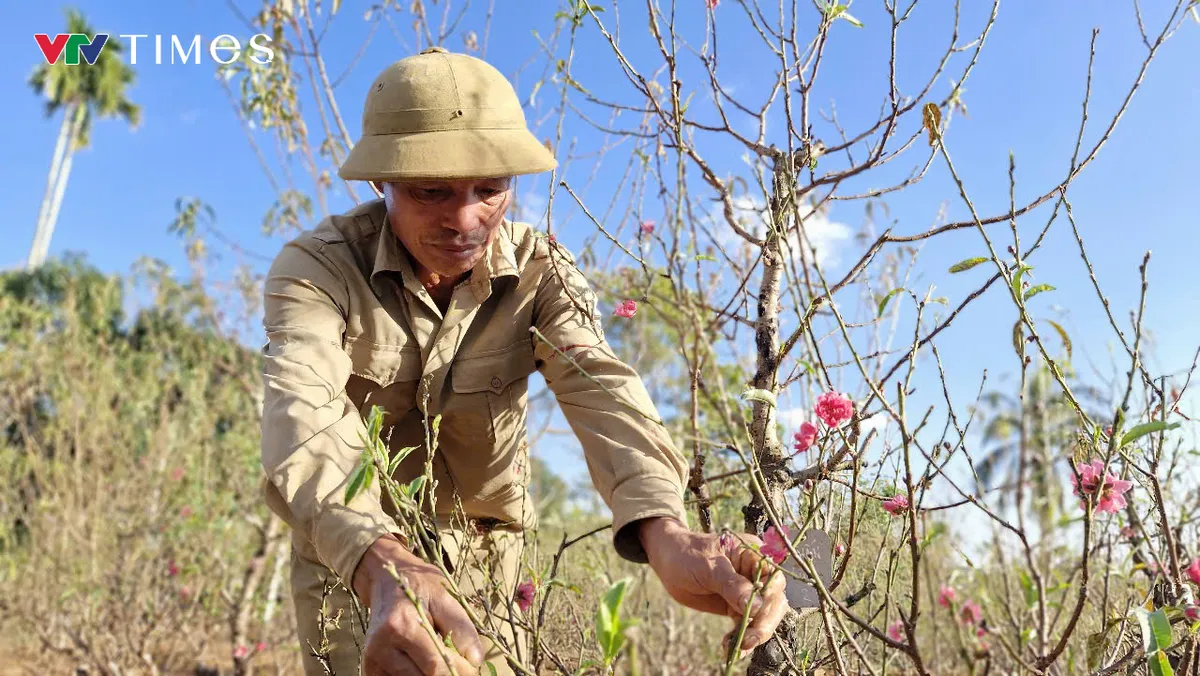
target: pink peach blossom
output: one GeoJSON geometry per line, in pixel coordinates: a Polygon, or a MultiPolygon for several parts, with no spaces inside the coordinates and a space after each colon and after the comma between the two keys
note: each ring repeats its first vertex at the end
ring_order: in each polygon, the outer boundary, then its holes
{"type": "Polygon", "coordinates": [[[1184,615],[1187,620],[1191,622],[1200,622],[1200,606],[1191,605],[1185,608],[1184,615]]]}
{"type": "Polygon", "coordinates": [[[715,9],[719,3],[719,0],[706,0],[707,5],[710,10],[715,9]]]}
{"type": "Polygon", "coordinates": [[[243,659],[248,656],[249,652],[248,648],[244,645],[239,645],[234,649],[233,654],[234,659],[243,659]]]}
{"type": "Polygon", "coordinates": [[[829,427],[835,427],[850,419],[853,413],[853,403],[845,396],[836,392],[826,392],[818,397],[815,408],[816,415],[829,427]]]}
{"type": "Polygon", "coordinates": [[[834,551],[835,555],[840,556],[845,555],[845,547],[842,543],[835,544],[834,551]]]}
{"type": "Polygon", "coordinates": [[[900,515],[909,509],[910,505],[908,498],[906,496],[898,494],[887,500],[883,501],[882,505],[885,510],[894,515],[900,515]]]}
{"type": "Polygon", "coordinates": [[[191,506],[184,506],[180,511],[180,517],[186,519],[188,518],[193,514],[191,506]]]}
{"type": "Polygon", "coordinates": [[[1196,585],[1200,585],[1200,557],[1192,560],[1189,566],[1185,570],[1186,573],[1190,580],[1196,585]]]}
{"type": "Polygon", "coordinates": [[[945,608],[950,608],[956,599],[956,590],[952,587],[944,585],[940,587],[937,601],[939,605],[945,608]]]}
{"type": "Polygon", "coordinates": [[[645,234],[652,234],[654,230],[655,226],[655,222],[652,220],[644,220],[640,226],[641,232],[645,234]]]}
{"type": "Polygon", "coordinates": [[[968,624],[978,624],[982,617],[982,612],[980,606],[976,603],[972,601],[966,601],[960,610],[960,618],[963,623],[968,624]]]}
{"type": "Polygon", "coordinates": [[[1106,470],[1102,460],[1097,459],[1091,463],[1079,466],[1079,477],[1071,477],[1075,495],[1081,497],[1081,507],[1086,508],[1086,495],[1097,495],[1096,508],[1098,512],[1115,513],[1126,506],[1126,500],[1124,494],[1132,488],[1132,481],[1122,480],[1106,470]]]}
{"type": "Polygon", "coordinates": [[[898,620],[887,627],[887,635],[892,641],[901,642],[903,639],[903,624],[901,620],[898,620]]]}
{"type": "Polygon", "coordinates": [[[518,585],[514,599],[519,607],[523,612],[528,610],[534,601],[535,593],[535,587],[531,581],[527,580],[518,585]]]}
{"type": "Polygon", "coordinates": [[[634,317],[638,309],[636,301],[630,299],[626,299],[615,309],[613,314],[616,316],[626,318],[630,318],[634,317]]]}
{"type": "Polygon", "coordinates": [[[783,562],[787,557],[789,553],[784,539],[789,536],[788,528],[784,526],[781,534],[773,525],[768,527],[763,536],[763,544],[760,550],[762,554],[777,563],[783,562]]]}
{"type": "Polygon", "coordinates": [[[184,469],[181,467],[177,467],[172,470],[171,477],[172,481],[178,481],[182,479],[184,475],[184,469]]]}
{"type": "Polygon", "coordinates": [[[737,540],[729,532],[723,532],[718,539],[719,546],[723,554],[728,558],[732,559],[736,554],[738,546],[737,540]]]}
{"type": "Polygon", "coordinates": [[[263,652],[267,650],[267,643],[260,641],[255,646],[255,652],[263,652]]]}
{"type": "Polygon", "coordinates": [[[168,563],[168,567],[167,572],[168,576],[173,577],[178,575],[179,569],[174,559],[170,559],[168,563]]]}
{"type": "Polygon", "coordinates": [[[818,435],[818,430],[816,426],[810,422],[805,421],[800,425],[800,429],[792,436],[795,442],[793,448],[796,453],[805,451],[815,443],[818,435]]]}

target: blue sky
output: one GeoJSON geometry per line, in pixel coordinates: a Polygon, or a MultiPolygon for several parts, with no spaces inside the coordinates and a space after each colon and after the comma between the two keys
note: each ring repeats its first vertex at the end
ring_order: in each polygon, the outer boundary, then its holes
{"type": "MultiPolygon", "coordinates": [[[[141,65],[130,97],[143,108],[144,122],[136,131],[114,120],[96,123],[90,148],[78,153],[49,254],[78,251],[105,271],[126,273],[140,256],[156,256],[182,272],[188,267],[179,241],[167,232],[177,198],[195,196],[214,206],[220,228],[253,250],[271,257],[282,241],[260,235],[260,224],[274,197],[206,57],[204,65],[141,65]]],[[[1154,370],[1177,373],[1187,368],[1200,341],[1200,306],[1195,293],[1197,159],[1200,155],[1200,79],[1196,74],[1200,27],[1189,19],[1160,52],[1131,107],[1097,160],[1075,184],[1070,196],[1100,281],[1124,329],[1138,294],[1137,266],[1146,250],[1153,250],[1146,322],[1155,332],[1154,370]]],[[[1091,29],[1100,28],[1085,152],[1097,140],[1128,89],[1145,55],[1130,3],[1005,3],[963,95],[970,116],[954,116],[947,145],[975,203],[986,216],[1007,206],[1007,160],[1012,150],[1018,166],[1017,203],[1042,193],[1064,177],[1077,130],[1091,29]]],[[[0,96],[6,103],[0,141],[0,198],[6,206],[0,269],[19,265],[29,249],[59,121],[48,118],[24,80],[41,57],[31,35],[62,30],[65,3],[5,3],[0,18],[13,38],[9,57],[0,63],[0,96]]],[[[829,142],[835,135],[815,112],[836,100],[839,118],[852,130],[876,118],[886,90],[887,22],[876,4],[859,0],[851,9],[867,27],[835,26],[813,99],[816,134],[829,142]]],[[[1058,287],[1042,297],[1036,311],[1063,323],[1075,341],[1077,364],[1086,353],[1111,374],[1107,354],[1115,340],[1089,283],[1067,223],[1061,219],[1033,260],[1036,281],[1058,287]]],[[[973,396],[984,368],[992,378],[1013,371],[1011,302],[994,291],[968,310],[939,344],[955,396],[963,403],[973,396]]],[[[224,32],[245,38],[252,34],[222,2],[75,2],[101,32],[213,37],[224,32]]],[[[510,75],[540,52],[532,31],[550,35],[558,3],[551,0],[497,0],[487,59],[510,75]]],[[[992,271],[947,275],[951,263],[987,253],[977,231],[963,230],[925,244],[911,284],[921,295],[931,283],[955,305],[992,271]]],[[[885,199],[892,221],[877,225],[910,235],[928,229],[943,208],[951,221],[968,216],[939,157],[923,183],[885,199]]],[[[924,0],[900,36],[898,84],[904,93],[914,94],[948,41],[949,4],[924,0]]],[[[735,0],[723,0],[716,9],[724,82],[740,96],[762,92],[771,74],[760,51],[738,45],[754,37],[735,0]]],[[[395,20],[407,45],[380,27],[358,64],[336,91],[350,135],[357,138],[362,95],[381,67],[412,52],[410,18],[395,20]]],[[[629,98],[629,89],[599,33],[588,23],[579,36],[573,76],[597,95],[629,98]]],[[[340,74],[352,60],[367,33],[364,3],[346,0],[323,46],[331,74],[340,74]]],[[[842,203],[827,215],[835,226],[828,261],[832,277],[858,258],[863,245],[851,236],[863,227],[862,205],[842,203]]],[[[622,3],[622,42],[634,62],[649,72],[659,61],[638,15],[644,3],[622,3]]],[[[847,194],[902,176],[929,151],[923,140],[903,159],[846,186],[847,194]]],[[[586,194],[592,212],[601,212],[616,187],[620,164],[603,170],[586,194]]],[[[699,40],[703,38],[704,0],[678,1],[679,26],[699,40]]],[[[581,149],[596,148],[604,139],[577,118],[568,118],[564,135],[581,149]]],[[[703,142],[720,171],[737,169],[740,152],[725,142],[703,142]]],[[[562,213],[561,239],[576,247],[592,227],[577,215],[562,213]]],[[[1045,207],[1019,222],[1023,246],[1028,246],[1050,213],[1045,207]]],[[[963,14],[963,36],[979,30],[988,8],[972,0],[963,14]]],[[[1166,17],[1166,2],[1143,2],[1148,31],[1156,35],[1166,17]]],[[[596,165],[583,157],[564,168],[567,180],[581,186],[596,165]]],[[[516,81],[521,96],[530,95],[541,64],[522,71],[516,81]]],[[[529,119],[541,119],[556,91],[548,83],[529,119]]],[[[484,3],[478,1],[462,25],[482,32],[484,3]]],[[[549,177],[522,180],[525,193],[544,197],[549,177]]],[[[551,457],[559,469],[579,468],[566,450],[551,457]]],[[[353,201],[340,191],[332,196],[331,210],[349,209],[353,201]]],[[[945,75],[932,91],[939,100],[951,90],[945,75]]],[[[775,115],[767,129],[778,142],[783,119],[775,115]]],[[[958,55],[948,71],[956,78],[967,55],[958,55]]],[[[552,118],[538,128],[539,137],[553,136],[552,118]]],[[[712,113],[700,90],[696,114],[712,113]]],[[[926,380],[922,395],[935,395],[935,380],[926,380]]],[[[991,235],[1007,245],[1007,225],[991,235]]],[[[554,198],[560,207],[571,200],[561,190],[554,198]]],[[[662,218],[648,199],[645,215],[662,218]]],[[[316,116],[309,116],[310,130],[320,133],[316,116]]],[[[688,81],[698,83],[693,59],[688,81]]],[[[457,36],[447,44],[462,49],[457,36]]]]}

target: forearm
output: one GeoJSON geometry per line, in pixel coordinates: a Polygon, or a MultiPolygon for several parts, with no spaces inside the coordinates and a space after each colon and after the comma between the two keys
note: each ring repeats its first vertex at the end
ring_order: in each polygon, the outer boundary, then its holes
{"type": "Polygon", "coordinates": [[[674,517],[668,516],[648,517],[630,525],[637,529],[637,535],[651,563],[655,560],[658,549],[673,540],[676,534],[688,531],[687,526],[674,517]]]}

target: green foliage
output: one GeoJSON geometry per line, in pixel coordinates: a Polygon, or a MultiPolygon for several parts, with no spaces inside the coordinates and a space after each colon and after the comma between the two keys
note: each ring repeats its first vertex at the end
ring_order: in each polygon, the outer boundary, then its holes
{"type": "Polygon", "coordinates": [[[1149,672],[1153,676],[1172,676],[1174,672],[1166,653],[1166,649],[1172,645],[1172,630],[1164,609],[1160,608],[1152,612],[1140,607],[1134,607],[1134,613],[1140,625],[1143,645],[1149,672]]]}
{"type": "Polygon", "coordinates": [[[124,318],[127,284],[76,259],[49,262],[33,272],[0,273],[0,472],[0,598],[9,599],[4,618],[34,626],[52,617],[56,625],[103,649],[104,667],[133,672],[145,667],[140,654],[127,648],[167,626],[190,626],[197,630],[154,639],[163,668],[183,667],[206,639],[228,627],[229,600],[221,592],[234,586],[268,528],[268,516],[259,494],[258,355],[214,330],[201,298],[180,292],[180,285],[165,278],[154,289],[166,302],[124,318]]]}
{"type": "Polygon", "coordinates": [[[1120,445],[1125,446],[1142,437],[1151,433],[1171,430],[1180,427],[1180,423],[1169,423],[1160,420],[1158,421],[1151,421],[1137,425],[1126,432],[1121,438],[1120,445]]]}
{"type": "Polygon", "coordinates": [[[604,668],[610,669],[628,640],[627,631],[638,624],[637,620],[621,617],[622,605],[631,582],[628,577],[613,584],[600,600],[595,617],[596,638],[602,654],[604,668]]]}
{"type": "Polygon", "coordinates": [[[949,272],[953,274],[965,271],[990,260],[988,257],[975,257],[973,258],[967,259],[953,265],[949,268],[949,272]]]}

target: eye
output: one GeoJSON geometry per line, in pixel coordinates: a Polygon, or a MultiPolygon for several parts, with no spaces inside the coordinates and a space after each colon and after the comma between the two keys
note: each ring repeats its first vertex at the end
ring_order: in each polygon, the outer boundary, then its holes
{"type": "Polygon", "coordinates": [[[415,198],[422,201],[437,201],[445,198],[448,192],[445,188],[416,188],[411,192],[415,198]]]}

